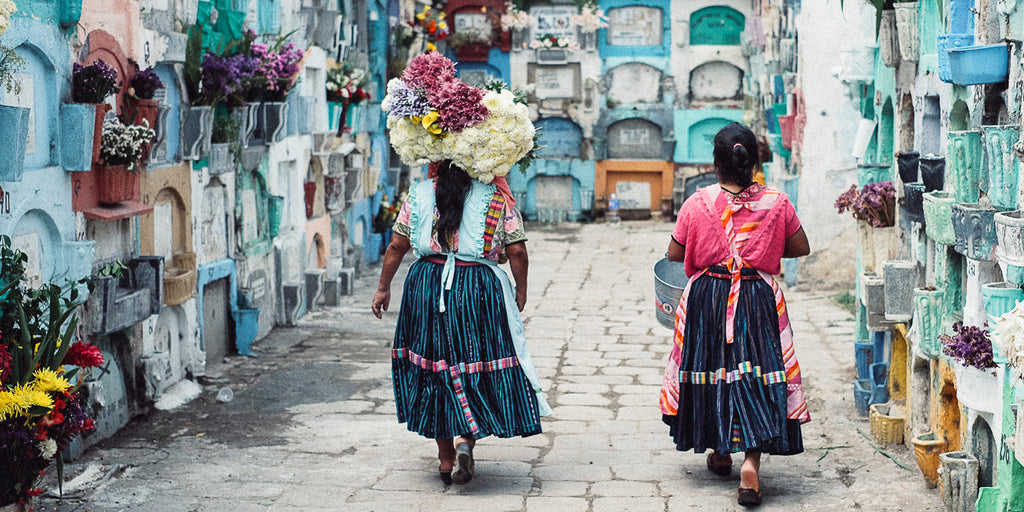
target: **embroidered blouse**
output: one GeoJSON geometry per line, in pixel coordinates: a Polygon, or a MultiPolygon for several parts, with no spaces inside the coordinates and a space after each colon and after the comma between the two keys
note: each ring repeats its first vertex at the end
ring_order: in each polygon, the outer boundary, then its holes
{"type": "Polygon", "coordinates": [[[684,262],[686,275],[691,276],[710,266],[721,264],[729,259],[732,253],[722,223],[733,205],[731,222],[736,233],[736,244],[745,266],[773,274],[778,274],[786,240],[802,227],[794,207],[785,194],[777,190],[755,184],[736,197],[715,185],[700,190],[690,196],[679,210],[673,238],[686,248],[684,262]]]}

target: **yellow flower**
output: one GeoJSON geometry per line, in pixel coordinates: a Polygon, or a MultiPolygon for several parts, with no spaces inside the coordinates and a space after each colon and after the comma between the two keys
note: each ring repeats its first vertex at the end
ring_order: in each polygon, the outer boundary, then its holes
{"type": "Polygon", "coordinates": [[[441,135],[442,129],[436,122],[439,116],[438,111],[430,111],[428,114],[422,117],[421,122],[423,128],[433,135],[441,135]]]}
{"type": "MultiPolygon", "coordinates": [[[[448,27],[447,23],[442,21],[442,22],[439,23],[439,28],[443,30],[448,28],[448,27]]],[[[443,16],[442,17],[443,19],[443,16]]]]}
{"type": "Polygon", "coordinates": [[[54,405],[52,397],[46,392],[38,389],[31,385],[17,386],[14,391],[16,396],[20,395],[22,401],[26,406],[26,410],[32,407],[40,406],[48,409],[52,409],[54,405]]]}
{"type": "Polygon", "coordinates": [[[16,398],[13,392],[9,391],[0,391],[0,421],[4,421],[10,417],[20,414],[23,409],[16,401],[16,398]]]}
{"type": "Polygon", "coordinates": [[[425,5],[422,12],[417,14],[416,17],[418,20],[422,20],[426,18],[429,15],[430,11],[430,7],[425,5]]]}
{"type": "Polygon", "coordinates": [[[427,51],[436,51],[437,49],[436,45],[434,43],[430,42],[428,42],[427,45],[427,51]]]}
{"type": "Polygon", "coordinates": [[[70,388],[71,384],[66,380],[59,376],[57,372],[49,369],[42,368],[34,372],[35,382],[35,388],[41,391],[48,392],[63,392],[70,388]]]}

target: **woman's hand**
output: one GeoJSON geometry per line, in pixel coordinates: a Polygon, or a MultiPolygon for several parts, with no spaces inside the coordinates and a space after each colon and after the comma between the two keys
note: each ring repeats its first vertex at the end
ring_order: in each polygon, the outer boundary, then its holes
{"type": "Polygon", "coordinates": [[[525,290],[521,290],[517,289],[516,292],[516,296],[515,300],[519,311],[522,312],[527,301],[527,298],[525,290]]]}
{"type": "Polygon", "coordinates": [[[374,296],[371,306],[374,314],[378,319],[382,318],[382,312],[388,310],[391,294],[390,289],[382,290],[378,289],[374,296]]]}

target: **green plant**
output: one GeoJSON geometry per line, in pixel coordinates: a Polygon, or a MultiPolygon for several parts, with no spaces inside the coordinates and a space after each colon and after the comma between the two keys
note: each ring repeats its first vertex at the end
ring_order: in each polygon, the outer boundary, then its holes
{"type": "Polygon", "coordinates": [[[100,268],[99,275],[108,277],[123,278],[128,268],[126,265],[119,261],[116,260],[100,268]]]}
{"type": "Polygon", "coordinates": [[[832,297],[833,301],[851,314],[855,314],[856,298],[850,291],[845,291],[832,297]]]}
{"type": "Polygon", "coordinates": [[[237,142],[241,126],[241,120],[230,114],[224,115],[215,115],[212,130],[211,139],[213,143],[222,143],[237,142]]]}
{"type": "Polygon", "coordinates": [[[18,55],[14,49],[0,44],[0,85],[7,93],[17,95],[21,93],[21,82],[15,78],[17,74],[26,62],[18,55]]]}
{"type": "Polygon", "coordinates": [[[202,70],[201,63],[204,51],[203,44],[202,24],[198,24],[184,29],[187,36],[185,59],[183,67],[183,75],[186,92],[190,103],[194,105],[200,101],[201,97],[202,70]]]}

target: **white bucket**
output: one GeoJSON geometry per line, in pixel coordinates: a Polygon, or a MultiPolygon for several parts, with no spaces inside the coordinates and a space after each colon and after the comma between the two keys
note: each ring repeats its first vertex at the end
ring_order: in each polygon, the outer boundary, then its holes
{"type": "Polygon", "coordinates": [[[659,323],[670,329],[675,329],[675,312],[688,279],[685,273],[683,263],[670,261],[666,258],[662,258],[654,265],[656,304],[656,315],[659,323]]]}

